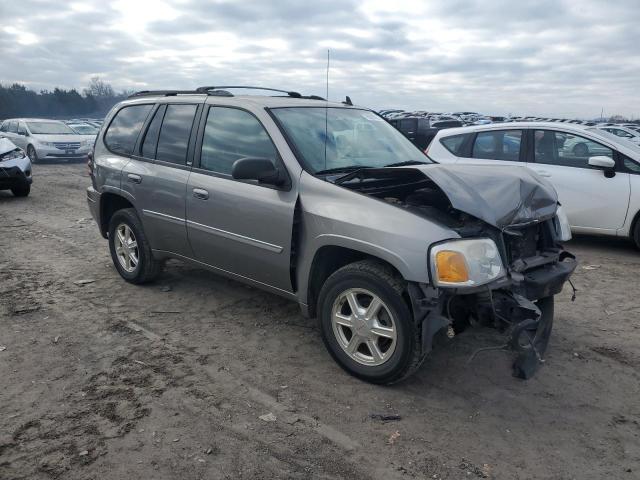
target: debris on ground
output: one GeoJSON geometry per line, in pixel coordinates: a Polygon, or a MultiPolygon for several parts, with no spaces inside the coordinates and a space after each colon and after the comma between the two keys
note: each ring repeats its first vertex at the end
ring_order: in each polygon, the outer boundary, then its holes
{"type": "Polygon", "coordinates": [[[36,311],[40,309],[40,306],[36,305],[32,306],[17,306],[13,308],[13,314],[23,314],[32,312],[36,311]]]}
{"type": "Polygon", "coordinates": [[[583,268],[581,269],[586,270],[594,270],[600,268],[600,265],[585,265],[581,267],[583,268]]]}
{"type": "Polygon", "coordinates": [[[266,422],[275,422],[276,420],[276,416],[272,413],[271,412],[264,415],[259,416],[259,420],[260,419],[266,422]]]}
{"type": "Polygon", "coordinates": [[[84,450],[80,452],[79,451],[79,456],[87,456],[89,452],[87,451],[89,450],[84,450]]]}
{"type": "Polygon", "coordinates": [[[369,414],[370,419],[385,421],[397,421],[402,419],[401,415],[397,414],[374,413],[373,413],[369,414]]]}
{"type": "Polygon", "coordinates": [[[172,291],[172,287],[170,285],[166,285],[162,287],[161,286],[161,291],[164,292],[168,292],[172,291]]]}
{"type": "Polygon", "coordinates": [[[54,337],[53,342],[55,344],[57,344],[60,338],[60,335],[58,335],[54,337]]]}
{"type": "Polygon", "coordinates": [[[97,280],[88,278],[86,279],[80,279],[73,282],[76,285],[82,286],[88,284],[94,283],[97,280]]]}
{"type": "Polygon", "coordinates": [[[387,443],[390,445],[396,444],[395,443],[400,436],[400,435],[399,431],[395,431],[395,432],[391,434],[387,440],[387,443]]]}
{"type": "Polygon", "coordinates": [[[4,351],[8,348],[5,346],[0,345],[0,352],[4,351]]]}

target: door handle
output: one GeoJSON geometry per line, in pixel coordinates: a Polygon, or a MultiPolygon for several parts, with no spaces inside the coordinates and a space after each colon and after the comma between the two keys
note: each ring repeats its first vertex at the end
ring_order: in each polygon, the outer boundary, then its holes
{"type": "Polygon", "coordinates": [[[133,183],[140,184],[142,181],[142,177],[139,175],[130,173],[128,174],[127,175],[128,181],[133,183]]]}
{"type": "Polygon", "coordinates": [[[542,170],[536,170],[536,172],[539,176],[546,177],[551,177],[552,175],[548,171],[542,170]]]}
{"type": "Polygon", "coordinates": [[[207,200],[209,197],[209,192],[203,189],[198,188],[194,188],[193,191],[193,196],[196,198],[203,200],[207,200]]]}

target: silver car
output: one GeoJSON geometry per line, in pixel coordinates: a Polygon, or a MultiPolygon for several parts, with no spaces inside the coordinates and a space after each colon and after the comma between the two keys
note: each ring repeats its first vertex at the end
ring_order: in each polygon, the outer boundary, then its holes
{"type": "Polygon", "coordinates": [[[555,190],[528,170],[494,167],[459,167],[434,164],[379,115],[367,109],[292,92],[275,91],[276,96],[232,95],[230,87],[205,87],[192,91],[139,92],[113,108],[98,136],[90,167],[92,183],[87,192],[89,208],[109,246],[115,267],[126,281],[136,284],[152,281],[160,272],[164,260],[174,257],[298,302],[304,315],[318,318],[325,346],[336,361],[349,373],[375,383],[395,383],[415,371],[436,343],[475,325],[489,325],[507,333],[508,343],[515,353],[514,375],[526,379],[534,373],[548,344],[553,318],[553,300],[577,265],[573,256],[562,249],[561,241],[568,238],[568,223],[559,210],[555,190]]]}
{"type": "Polygon", "coordinates": [[[5,190],[9,189],[15,196],[22,197],[28,196],[30,192],[32,181],[32,170],[31,163],[25,152],[8,139],[4,138],[0,138],[0,190],[5,190]]]}
{"type": "Polygon", "coordinates": [[[63,122],[55,120],[27,118],[6,119],[0,126],[0,137],[7,138],[25,151],[33,163],[43,160],[85,160],[93,145],[93,138],[78,134],[63,122]]]}

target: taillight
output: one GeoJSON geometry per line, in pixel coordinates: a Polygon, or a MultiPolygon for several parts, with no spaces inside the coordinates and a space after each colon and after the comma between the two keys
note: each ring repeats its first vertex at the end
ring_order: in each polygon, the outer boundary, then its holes
{"type": "Polygon", "coordinates": [[[92,176],[93,172],[93,153],[94,152],[90,151],[87,156],[87,174],[88,176],[92,176]]]}

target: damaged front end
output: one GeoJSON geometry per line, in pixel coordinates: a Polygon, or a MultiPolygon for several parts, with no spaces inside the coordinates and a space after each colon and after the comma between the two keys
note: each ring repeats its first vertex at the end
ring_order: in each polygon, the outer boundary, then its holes
{"type": "Polygon", "coordinates": [[[504,344],[490,349],[509,349],[516,353],[512,371],[515,377],[529,379],[542,362],[552,330],[554,311],[554,295],[560,292],[577,266],[575,257],[563,249],[561,242],[569,237],[568,226],[559,209],[555,190],[526,169],[501,167],[428,165],[416,168],[394,168],[361,170],[336,179],[336,183],[411,211],[451,229],[458,237],[430,246],[427,254],[430,283],[409,283],[409,291],[415,320],[421,329],[423,352],[432,350],[435,339],[452,331],[457,334],[472,326],[480,325],[496,328],[507,336],[504,344]]]}

